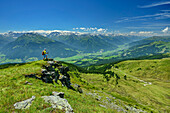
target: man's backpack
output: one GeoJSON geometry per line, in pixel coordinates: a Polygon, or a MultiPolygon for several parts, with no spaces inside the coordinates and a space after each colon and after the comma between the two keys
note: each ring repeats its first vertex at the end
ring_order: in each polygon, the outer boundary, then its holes
{"type": "Polygon", "coordinates": [[[42,55],[44,55],[44,51],[42,51],[42,55]]]}

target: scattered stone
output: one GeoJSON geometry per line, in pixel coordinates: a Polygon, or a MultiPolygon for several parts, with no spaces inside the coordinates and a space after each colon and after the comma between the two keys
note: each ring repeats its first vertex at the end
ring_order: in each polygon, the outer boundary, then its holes
{"type": "Polygon", "coordinates": [[[53,62],[55,61],[48,61],[46,62],[50,64],[50,65],[55,63],[53,62]]]}
{"type": "Polygon", "coordinates": [[[147,113],[147,112],[140,109],[138,109],[134,107],[125,105],[125,108],[129,111],[137,113],[147,113]]]}
{"type": "Polygon", "coordinates": [[[30,107],[32,103],[33,100],[35,100],[35,96],[32,96],[32,98],[19,102],[15,103],[14,105],[15,109],[26,109],[30,107]]]}
{"type": "Polygon", "coordinates": [[[41,69],[41,71],[43,74],[48,72],[47,71],[46,69],[45,69],[41,69]]]}
{"type": "Polygon", "coordinates": [[[101,104],[98,105],[101,107],[107,108],[107,107],[101,104]]]}
{"type": "Polygon", "coordinates": [[[27,85],[26,84],[32,85],[33,84],[27,81],[23,84],[27,85]]]}
{"type": "Polygon", "coordinates": [[[114,100],[115,99],[117,98],[112,96],[114,100]]]}
{"type": "Polygon", "coordinates": [[[30,78],[41,79],[35,75],[37,74],[29,74],[31,75],[26,75],[24,76],[30,78]]]}
{"type": "Polygon", "coordinates": [[[53,92],[51,93],[55,96],[59,96],[60,98],[64,98],[64,92],[53,92]]]}
{"type": "Polygon", "coordinates": [[[110,102],[113,101],[108,97],[105,98],[110,102]]]}
{"type": "Polygon", "coordinates": [[[97,96],[99,97],[96,97],[96,100],[100,101],[102,97],[101,96],[97,96]]]}
{"type": "Polygon", "coordinates": [[[80,93],[83,93],[83,90],[81,89],[80,85],[76,84],[71,84],[72,87],[80,93]]]}
{"type": "Polygon", "coordinates": [[[125,74],[124,79],[127,80],[127,76],[125,74]]]}
{"type": "Polygon", "coordinates": [[[149,82],[147,83],[150,85],[153,83],[149,82]]]}
{"type": "Polygon", "coordinates": [[[126,111],[126,110],[119,106],[114,103],[111,103],[109,104],[110,108],[115,109],[119,112],[124,112],[125,113],[126,111]]]}
{"type": "Polygon", "coordinates": [[[145,87],[147,84],[144,84],[145,87]]]}

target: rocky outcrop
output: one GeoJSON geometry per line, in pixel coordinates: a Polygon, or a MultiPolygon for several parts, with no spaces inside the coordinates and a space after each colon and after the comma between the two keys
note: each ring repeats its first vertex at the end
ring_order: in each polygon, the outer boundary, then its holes
{"type": "MultiPolygon", "coordinates": [[[[49,60],[51,61],[47,61],[47,65],[43,65],[43,69],[41,69],[41,77],[39,77],[35,74],[25,75],[25,77],[34,78],[39,79],[46,83],[50,83],[54,84],[53,80],[54,81],[58,84],[58,80],[61,80],[59,81],[63,84],[61,85],[68,87],[66,88],[71,88],[70,77],[69,73],[68,75],[69,67],[66,67],[62,66],[62,64],[58,61],[53,61],[53,59],[49,60]]],[[[79,90],[77,91],[82,92],[80,88],[78,88],[79,90]]]]}

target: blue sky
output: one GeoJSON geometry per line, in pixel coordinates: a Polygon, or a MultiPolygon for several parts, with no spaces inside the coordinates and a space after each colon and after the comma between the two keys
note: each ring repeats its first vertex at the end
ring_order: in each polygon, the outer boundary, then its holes
{"type": "Polygon", "coordinates": [[[124,33],[132,33],[130,34],[143,33],[162,34],[169,33],[170,21],[170,0],[0,0],[0,33],[11,31],[16,31],[39,30],[66,30],[70,31],[93,32],[103,32],[124,33]]]}

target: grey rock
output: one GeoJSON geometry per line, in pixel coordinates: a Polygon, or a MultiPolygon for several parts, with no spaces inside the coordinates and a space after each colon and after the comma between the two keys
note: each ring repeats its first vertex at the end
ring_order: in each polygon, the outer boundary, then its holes
{"type": "Polygon", "coordinates": [[[33,84],[27,81],[23,84],[27,85],[25,84],[31,85],[33,84]]]}
{"type": "Polygon", "coordinates": [[[99,97],[96,97],[96,100],[100,101],[102,97],[101,96],[97,96],[99,97]]]}
{"type": "Polygon", "coordinates": [[[105,102],[104,102],[107,106],[108,107],[112,109],[114,109],[118,111],[118,112],[122,112],[126,113],[127,111],[120,106],[119,106],[112,102],[112,103],[109,102],[108,104],[108,101],[107,101],[105,102]]]}
{"type": "Polygon", "coordinates": [[[64,98],[64,92],[54,92],[53,90],[52,94],[55,96],[59,96],[60,98],[64,98]]]}
{"type": "Polygon", "coordinates": [[[117,98],[112,96],[114,100],[115,99],[117,98]]]}
{"type": "Polygon", "coordinates": [[[132,112],[139,113],[147,113],[147,112],[140,109],[138,109],[134,107],[130,106],[132,107],[125,105],[125,108],[132,112]]]}
{"type": "Polygon", "coordinates": [[[42,98],[43,98],[45,102],[50,103],[52,106],[52,108],[57,108],[61,110],[65,110],[66,112],[67,113],[73,113],[73,110],[71,106],[66,99],[61,98],[58,96],[42,96],[42,98]]]}
{"type": "Polygon", "coordinates": [[[32,103],[32,102],[35,98],[35,96],[32,96],[32,98],[19,102],[15,103],[14,105],[15,109],[26,109],[30,107],[32,103]]]}
{"type": "Polygon", "coordinates": [[[54,61],[47,61],[47,63],[52,64],[54,64],[54,61]]]}
{"type": "Polygon", "coordinates": [[[42,74],[43,73],[47,73],[47,70],[45,69],[41,69],[42,74]]]}
{"type": "Polygon", "coordinates": [[[73,88],[77,88],[81,86],[77,84],[76,84],[72,85],[75,87],[73,88]]]}
{"type": "Polygon", "coordinates": [[[107,108],[107,107],[101,104],[98,105],[101,107],[107,108]]]}
{"type": "Polygon", "coordinates": [[[83,93],[83,91],[80,86],[81,85],[76,84],[72,84],[70,83],[72,87],[80,93],[83,93]]]}
{"type": "Polygon", "coordinates": [[[105,98],[110,102],[113,101],[108,97],[105,98]]]}

